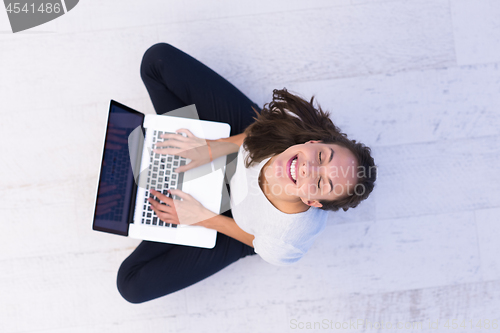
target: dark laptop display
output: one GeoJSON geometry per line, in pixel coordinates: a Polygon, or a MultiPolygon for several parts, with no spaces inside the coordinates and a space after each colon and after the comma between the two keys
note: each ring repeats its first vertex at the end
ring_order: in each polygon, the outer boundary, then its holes
{"type": "Polygon", "coordinates": [[[136,189],[129,151],[128,142],[129,135],[133,130],[142,125],[145,115],[129,108],[115,101],[111,101],[110,112],[108,119],[104,150],[98,186],[98,194],[96,203],[93,227],[94,230],[108,232],[128,236],[128,223],[132,220],[136,189]]]}

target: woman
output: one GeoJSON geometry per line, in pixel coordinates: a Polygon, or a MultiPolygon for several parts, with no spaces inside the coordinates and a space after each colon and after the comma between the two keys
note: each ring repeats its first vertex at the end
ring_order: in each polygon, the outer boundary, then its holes
{"type": "Polygon", "coordinates": [[[157,113],[161,114],[195,103],[200,119],[224,122],[231,124],[231,137],[214,141],[197,138],[188,130],[178,129],[187,136],[165,135],[165,139],[175,140],[175,147],[168,148],[166,143],[157,145],[158,152],[183,156],[193,160],[176,171],[182,172],[221,156],[238,152],[236,172],[230,181],[231,209],[219,215],[210,211],[189,195],[179,190],[171,190],[171,194],[179,196],[184,200],[174,200],[158,192],[151,191],[161,202],[149,199],[158,217],[168,223],[199,225],[219,231],[214,249],[208,249],[144,241],[137,248],[122,264],[118,273],[117,284],[121,295],[130,303],[139,303],[166,295],[198,282],[245,256],[258,254],[270,264],[283,265],[295,263],[307,252],[317,235],[324,229],[329,211],[345,210],[355,207],[372,192],[376,175],[376,169],[368,147],[349,139],[331,121],[326,113],[313,107],[313,98],[308,102],[284,90],[275,90],[272,102],[262,110],[226,80],[200,62],[169,44],[161,43],[153,46],[145,53],[141,66],[141,75],[157,113]]]}

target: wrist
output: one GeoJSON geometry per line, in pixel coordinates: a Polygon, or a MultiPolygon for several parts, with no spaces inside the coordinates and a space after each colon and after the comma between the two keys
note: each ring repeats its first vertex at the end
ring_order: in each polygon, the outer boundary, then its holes
{"type": "Polygon", "coordinates": [[[239,151],[239,146],[236,144],[231,142],[223,141],[220,139],[218,140],[207,140],[207,145],[209,145],[209,154],[211,153],[212,158],[215,159],[219,157],[228,155],[239,151]]]}
{"type": "Polygon", "coordinates": [[[211,146],[210,141],[212,140],[207,140],[206,142],[207,144],[209,155],[210,162],[214,161],[213,160],[213,158],[211,146]]]}
{"type": "Polygon", "coordinates": [[[222,215],[216,214],[212,212],[213,216],[203,221],[202,223],[205,228],[212,229],[219,231],[219,232],[223,230],[225,220],[223,219],[228,217],[222,215]]]}

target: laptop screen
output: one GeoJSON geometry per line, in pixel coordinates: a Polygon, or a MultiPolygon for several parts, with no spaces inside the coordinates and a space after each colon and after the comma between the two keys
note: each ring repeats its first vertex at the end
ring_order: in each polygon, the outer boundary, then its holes
{"type": "Polygon", "coordinates": [[[111,101],[106,133],[103,157],[99,179],[96,203],[94,214],[93,229],[123,235],[128,235],[128,229],[129,215],[131,214],[134,204],[136,187],[129,152],[129,144],[128,146],[129,135],[132,131],[143,124],[144,114],[136,111],[114,101],[111,101]]]}

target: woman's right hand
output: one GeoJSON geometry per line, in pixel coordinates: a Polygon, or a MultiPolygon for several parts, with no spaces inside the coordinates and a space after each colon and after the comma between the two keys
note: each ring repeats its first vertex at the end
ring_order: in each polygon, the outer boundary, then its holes
{"type": "Polygon", "coordinates": [[[161,154],[177,155],[191,160],[191,162],[174,170],[175,172],[180,173],[192,169],[210,162],[209,148],[205,139],[198,138],[187,129],[179,129],[176,133],[185,133],[187,137],[177,134],[165,134],[160,137],[166,139],[162,142],[157,142],[154,151],[161,154]]]}

